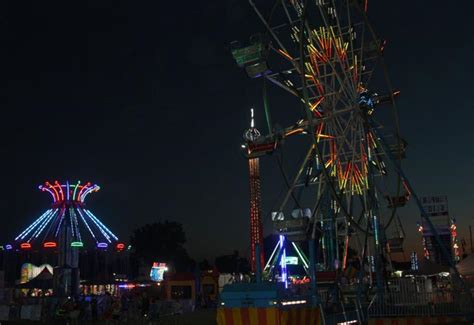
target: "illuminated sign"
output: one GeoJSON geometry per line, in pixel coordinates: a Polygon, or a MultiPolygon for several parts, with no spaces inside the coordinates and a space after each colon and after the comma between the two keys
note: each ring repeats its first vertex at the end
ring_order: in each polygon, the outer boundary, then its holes
{"type": "Polygon", "coordinates": [[[151,280],[156,282],[160,282],[163,280],[165,271],[168,271],[168,267],[167,267],[166,263],[162,263],[154,262],[150,272],[150,276],[151,280]]]}
{"type": "Polygon", "coordinates": [[[298,257],[292,256],[286,256],[286,264],[289,265],[298,265],[298,257]]]}

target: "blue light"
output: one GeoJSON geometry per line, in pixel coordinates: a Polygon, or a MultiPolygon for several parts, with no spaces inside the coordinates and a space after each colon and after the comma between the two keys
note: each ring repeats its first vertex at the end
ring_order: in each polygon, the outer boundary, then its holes
{"type": "Polygon", "coordinates": [[[7,244],[6,246],[5,244],[5,249],[7,250],[11,250],[13,248],[11,244],[7,244]]]}
{"type": "Polygon", "coordinates": [[[71,219],[72,218],[74,222],[73,223],[76,230],[76,235],[80,242],[81,241],[82,243],[82,240],[80,232],[79,224],[77,216],[74,209],[72,207],[70,210],[71,219]]]}
{"type": "Polygon", "coordinates": [[[411,255],[411,269],[414,271],[418,270],[419,268],[418,260],[416,252],[413,252],[411,255]]]}
{"type": "Polygon", "coordinates": [[[69,212],[70,218],[69,217],[71,227],[71,231],[73,239],[75,236],[76,238],[74,225],[73,223],[73,220],[71,212],[73,209],[74,208],[69,208],[69,212]]]}
{"type": "Polygon", "coordinates": [[[59,233],[62,223],[63,219],[62,216],[60,216],[58,225],[55,233],[55,237],[57,237],[59,233]]]}
{"type": "Polygon", "coordinates": [[[34,236],[34,238],[38,238],[38,237],[45,228],[47,224],[51,221],[55,214],[56,213],[51,213],[48,218],[43,222],[42,223],[41,225],[32,236],[30,239],[31,240],[34,236]]]}
{"type": "Polygon", "coordinates": [[[110,243],[111,242],[110,238],[106,232],[100,226],[96,220],[92,217],[91,213],[88,212],[88,210],[84,209],[83,210],[86,214],[99,230],[107,241],[110,243]]]}
{"type": "Polygon", "coordinates": [[[283,235],[280,235],[279,237],[280,249],[283,249],[280,263],[281,267],[281,272],[282,282],[284,282],[285,288],[288,288],[288,277],[287,273],[286,254],[286,250],[284,247],[284,241],[285,239],[283,235]]]}
{"type": "Polygon", "coordinates": [[[375,259],[373,255],[369,255],[371,256],[367,256],[368,262],[371,272],[375,272],[375,259]]]}
{"type": "Polygon", "coordinates": [[[89,225],[86,221],[80,209],[77,210],[82,220],[91,234],[93,238],[97,241],[95,234],[94,234],[89,225]]]}
{"type": "Polygon", "coordinates": [[[37,219],[28,227],[19,235],[15,238],[15,240],[22,239],[29,233],[43,220],[47,217],[48,217],[49,213],[53,210],[49,209],[42,215],[37,219]]]}
{"type": "Polygon", "coordinates": [[[376,245],[379,245],[379,241],[378,222],[377,217],[375,214],[373,217],[373,221],[374,233],[376,245]]]}
{"type": "Polygon", "coordinates": [[[361,93],[359,99],[359,105],[368,107],[369,108],[374,108],[375,104],[371,94],[370,95],[368,91],[365,91],[361,93]]]}
{"type": "Polygon", "coordinates": [[[85,212],[93,219],[98,223],[99,223],[102,228],[116,240],[118,240],[118,237],[109,230],[100,220],[96,217],[95,216],[91,211],[84,209],[85,212]]]}

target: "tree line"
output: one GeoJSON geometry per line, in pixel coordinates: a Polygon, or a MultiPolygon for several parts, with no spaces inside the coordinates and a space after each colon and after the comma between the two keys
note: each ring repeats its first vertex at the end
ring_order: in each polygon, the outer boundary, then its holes
{"type": "Polygon", "coordinates": [[[173,221],[167,221],[148,224],[134,230],[129,241],[133,248],[131,256],[133,273],[137,273],[139,266],[148,266],[155,262],[165,262],[171,265],[176,272],[191,272],[217,269],[216,270],[221,273],[247,273],[251,270],[247,259],[239,255],[238,250],[230,254],[217,257],[214,262],[214,267],[207,259],[197,262],[189,255],[184,246],[187,241],[185,232],[181,223],[173,221]]]}

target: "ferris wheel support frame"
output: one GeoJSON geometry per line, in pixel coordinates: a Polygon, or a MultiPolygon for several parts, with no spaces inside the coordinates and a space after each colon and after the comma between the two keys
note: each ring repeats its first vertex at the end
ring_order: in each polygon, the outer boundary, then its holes
{"type": "MultiPolygon", "coordinates": [[[[311,155],[315,150],[321,161],[323,160],[317,144],[316,139],[312,137],[313,146],[309,149],[304,161],[297,173],[292,184],[289,188],[287,194],[280,207],[280,212],[286,204],[289,198],[292,194],[311,155]]],[[[305,128],[309,128],[313,134],[317,123],[321,123],[321,120],[315,123],[309,105],[308,84],[303,72],[301,75],[301,81],[303,86],[301,88],[304,100],[304,104],[307,117],[307,124],[305,128]]],[[[264,101],[265,113],[267,120],[267,124],[270,131],[270,137],[273,138],[275,134],[271,134],[271,126],[269,117],[270,115],[266,95],[266,91],[265,78],[279,86],[296,95],[293,90],[289,88],[267,75],[263,75],[264,83],[264,101]]],[[[273,29],[265,19],[252,0],[248,0],[251,6],[268,31],[279,45],[281,49],[285,50],[285,47],[273,30],[273,29]]],[[[304,71],[304,67],[306,56],[304,53],[304,42],[299,42],[299,47],[300,57],[291,61],[296,71],[304,71]]],[[[311,286],[316,290],[316,282],[315,257],[314,248],[310,243],[310,263],[309,272],[312,276],[311,286]]],[[[300,39],[306,39],[303,37],[305,29],[307,0],[304,0],[303,12],[300,21],[300,39]]],[[[322,166],[323,173],[328,182],[332,182],[324,165],[322,166]]],[[[376,276],[379,280],[377,282],[379,291],[383,291],[383,286],[380,275],[376,276]]],[[[281,4],[285,10],[290,23],[294,23],[290,18],[282,0],[281,4]]],[[[314,242],[314,228],[309,241],[314,242]]],[[[329,186],[333,191],[336,198],[338,197],[333,186],[329,186]]],[[[336,76],[341,83],[339,74],[336,76]]],[[[376,259],[381,261],[381,258],[376,259]]]]}
{"type": "MultiPolygon", "coordinates": [[[[382,226],[377,217],[379,215],[377,202],[376,193],[368,193],[364,197],[365,201],[375,201],[375,205],[369,205],[376,208],[374,212],[372,208],[365,211],[374,231],[370,234],[368,220],[365,235],[365,243],[363,253],[362,266],[365,259],[368,236],[373,235],[374,239],[377,293],[382,296],[384,292],[382,256],[385,238],[381,233],[392,221],[396,212],[396,206],[393,207],[392,215],[387,225],[382,226]]],[[[311,88],[303,73],[300,73],[302,87],[297,89],[298,94],[292,89],[288,88],[270,75],[263,73],[263,79],[264,105],[269,134],[263,138],[269,141],[278,141],[279,133],[272,130],[270,118],[270,111],[268,106],[266,85],[267,79],[278,86],[301,98],[301,94],[307,117],[303,130],[314,130],[316,126],[321,120],[315,121],[310,111],[310,95],[307,88],[311,88]]],[[[394,167],[399,177],[398,180],[397,193],[400,193],[400,184],[402,180],[413,197],[423,217],[427,222],[441,248],[443,255],[449,258],[449,253],[442,243],[436,230],[429,217],[424,210],[417,196],[395,157],[391,154],[390,147],[378,135],[376,141],[381,142],[386,155],[394,167]]],[[[304,32],[306,28],[306,8],[307,0],[303,0],[304,4],[301,16],[298,21],[292,21],[288,14],[285,4],[281,1],[283,7],[291,24],[300,24],[300,37],[299,48],[299,58],[291,59],[292,70],[305,71],[306,54],[304,52],[305,39],[304,32]]],[[[298,185],[298,181],[313,149],[321,161],[323,161],[323,155],[320,151],[315,138],[312,137],[314,148],[310,148],[304,161],[297,173],[282,203],[279,212],[284,207],[294,190],[298,185]]],[[[252,0],[248,0],[251,6],[268,31],[281,49],[285,50],[285,47],[272,28],[252,0]]],[[[399,135],[399,127],[395,104],[394,96],[383,59],[381,55],[377,55],[381,60],[390,94],[390,100],[395,110],[396,128],[399,135]]],[[[323,189],[333,195],[348,222],[352,221],[333,185],[329,184],[329,188],[323,189]]],[[[368,22],[367,16],[363,14],[364,20],[376,44],[380,47],[381,43],[377,38],[372,27],[368,22]]],[[[310,265],[309,270],[314,280],[316,275],[314,261],[311,252],[312,245],[310,245],[310,265]]],[[[327,169],[323,164],[321,174],[328,182],[332,182],[327,169]]],[[[341,84],[345,84],[348,78],[343,70],[344,76],[337,74],[335,76],[341,84]]],[[[286,138],[297,127],[293,126],[280,133],[286,138]]],[[[366,128],[371,130],[376,134],[377,126],[367,124],[366,128]]],[[[459,274],[452,260],[448,258],[457,278],[459,274]]],[[[401,145],[399,136],[397,140],[399,149],[401,145]]],[[[314,240],[314,230],[309,240],[314,240]]],[[[355,1],[356,6],[361,10],[360,5],[355,1]]],[[[373,169],[370,163],[368,169],[373,169]]],[[[373,171],[367,174],[373,176],[373,171]]],[[[316,280],[311,283],[316,285],[316,280]]],[[[338,21],[338,28],[341,28],[338,21]]],[[[278,5],[277,1],[274,8],[278,5]]]]}
{"type": "MultiPolygon", "coordinates": [[[[466,284],[461,277],[460,274],[449,253],[448,250],[442,241],[437,230],[432,221],[430,217],[425,210],[419,198],[409,180],[400,165],[393,156],[388,148],[387,144],[382,136],[377,136],[376,139],[385,149],[386,153],[389,158],[389,160],[393,165],[396,171],[400,177],[404,182],[415,202],[420,212],[423,219],[427,222],[428,226],[433,234],[437,243],[440,247],[443,255],[448,261],[451,269],[455,278],[458,280],[462,287],[462,289],[466,291],[472,299],[472,295],[470,295],[470,291],[466,284]]],[[[374,132],[376,135],[378,134],[374,132]]]]}

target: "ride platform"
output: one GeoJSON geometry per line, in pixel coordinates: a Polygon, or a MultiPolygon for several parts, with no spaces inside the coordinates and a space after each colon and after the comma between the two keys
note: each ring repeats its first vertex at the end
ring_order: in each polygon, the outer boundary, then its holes
{"type": "Polygon", "coordinates": [[[239,324],[260,325],[288,325],[292,324],[305,325],[320,324],[320,311],[318,307],[311,306],[311,301],[309,296],[300,296],[290,295],[281,283],[266,282],[262,283],[238,283],[225,286],[222,292],[217,313],[217,325],[239,324]]]}

